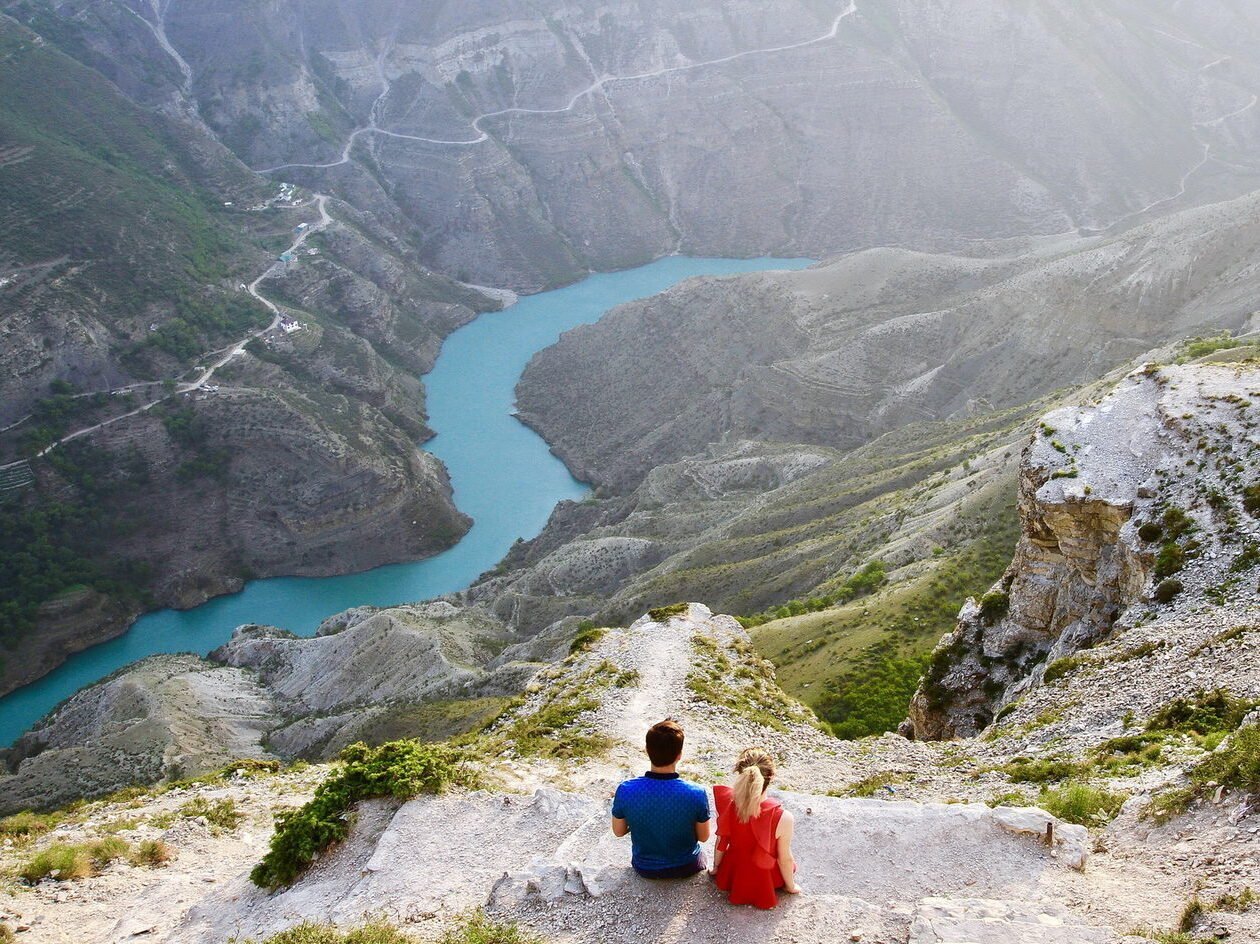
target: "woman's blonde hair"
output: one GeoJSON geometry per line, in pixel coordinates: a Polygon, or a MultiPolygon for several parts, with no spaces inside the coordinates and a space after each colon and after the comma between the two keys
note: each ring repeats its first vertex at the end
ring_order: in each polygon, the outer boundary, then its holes
{"type": "Polygon", "coordinates": [[[747,822],[760,814],[762,797],[775,775],[775,764],[769,753],[759,748],[748,748],[741,753],[735,765],[736,780],[733,790],[735,807],[740,822],[747,822]]]}

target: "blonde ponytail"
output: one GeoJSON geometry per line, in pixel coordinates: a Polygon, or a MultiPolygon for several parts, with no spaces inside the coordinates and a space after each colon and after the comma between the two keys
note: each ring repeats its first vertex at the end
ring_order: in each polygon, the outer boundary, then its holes
{"type": "Polygon", "coordinates": [[[740,822],[747,822],[759,815],[763,796],[775,774],[775,766],[773,760],[767,752],[753,747],[742,752],[735,766],[736,778],[733,790],[736,812],[740,822]]]}

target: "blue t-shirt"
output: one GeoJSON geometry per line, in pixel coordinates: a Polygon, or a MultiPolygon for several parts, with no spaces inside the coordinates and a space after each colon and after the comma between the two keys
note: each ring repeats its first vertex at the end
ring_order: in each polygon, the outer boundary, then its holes
{"type": "Polygon", "coordinates": [[[678,774],[663,774],[648,772],[644,776],[623,782],[617,789],[611,811],[613,817],[626,820],[629,825],[633,848],[632,863],[635,869],[653,871],[680,867],[692,862],[701,852],[694,826],[711,818],[707,794],[704,788],[681,779],[678,774]]]}

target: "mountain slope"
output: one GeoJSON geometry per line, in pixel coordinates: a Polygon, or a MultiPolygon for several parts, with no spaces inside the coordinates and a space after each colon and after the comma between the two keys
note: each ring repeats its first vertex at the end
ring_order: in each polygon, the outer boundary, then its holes
{"type": "Polygon", "coordinates": [[[1254,189],[1257,171],[1248,153],[1260,134],[1257,16],[1224,0],[1188,5],[1121,0],[1102,9],[1069,0],[1045,0],[1014,6],[989,0],[954,0],[928,8],[905,0],[791,1],[771,8],[718,2],[506,3],[432,6],[307,2],[257,7],[229,1],[99,4],[19,0],[10,11],[53,35],[70,35],[83,57],[140,100],[170,102],[199,115],[247,164],[327,192],[376,214],[417,248],[428,266],[477,282],[528,290],[572,280],[587,270],[626,267],[675,250],[701,255],[819,255],[883,245],[953,249],[969,240],[1043,235],[1107,227],[1145,213],[1254,189]]]}
{"type": "MultiPolygon", "coordinates": [[[[248,171],[195,117],[159,97],[138,106],[114,83],[6,15],[0,20],[0,393],[0,694],[54,669],[70,653],[118,634],[145,608],[195,605],[256,575],[336,573],[425,556],[452,545],[469,523],[453,506],[444,468],[416,446],[429,436],[418,375],[431,368],[443,336],[502,301],[419,268],[412,250],[372,217],[324,197],[263,181],[248,171]]],[[[99,61],[82,26],[56,30],[58,19],[41,16],[36,24],[85,61],[99,61]]]]}
{"type": "Polygon", "coordinates": [[[621,491],[634,486],[651,467],[699,452],[711,443],[741,438],[853,448],[889,430],[926,418],[959,418],[1020,404],[1058,389],[1086,384],[1162,342],[1247,324],[1254,311],[1249,287],[1260,259],[1260,197],[1253,194],[1227,203],[1191,210],[1114,237],[1052,242],[1034,253],[994,258],[921,254],[885,249],[859,253],[801,272],[689,281],[656,298],[620,307],[598,323],[569,332],[554,346],[536,355],[517,386],[521,413],[580,477],[621,491]]]}

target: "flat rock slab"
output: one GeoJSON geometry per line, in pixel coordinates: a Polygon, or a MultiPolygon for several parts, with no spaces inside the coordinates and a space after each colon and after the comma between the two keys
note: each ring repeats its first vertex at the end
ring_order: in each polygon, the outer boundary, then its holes
{"type": "Polygon", "coordinates": [[[1124,939],[1110,929],[1090,927],[1061,905],[999,900],[927,898],[919,904],[910,932],[909,944],[1116,944],[1124,939]]]}

